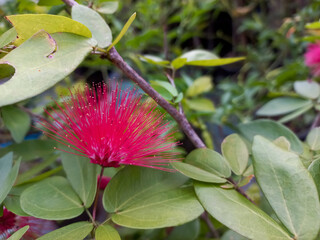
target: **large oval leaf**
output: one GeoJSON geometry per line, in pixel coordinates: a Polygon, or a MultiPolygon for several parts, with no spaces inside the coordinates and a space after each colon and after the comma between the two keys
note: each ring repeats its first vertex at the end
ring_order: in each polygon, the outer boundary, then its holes
{"type": "Polygon", "coordinates": [[[97,182],[97,165],[90,163],[90,160],[84,157],[64,152],[62,152],[61,155],[62,163],[64,170],[71,185],[82,201],[85,207],[89,208],[93,202],[95,197],[97,182]]]}
{"type": "Polygon", "coordinates": [[[314,99],[318,98],[320,94],[320,87],[318,83],[310,80],[307,80],[303,81],[295,81],[294,84],[294,90],[300,95],[307,98],[314,99]]]}
{"type": "Polygon", "coordinates": [[[15,74],[10,80],[0,85],[0,106],[12,104],[36,95],[48,89],[72,72],[82,61],[86,55],[92,48],[89,44],[88,38],[68,33],[58,33],[50,35],[44,31],[40,31],[20,46],[12,51],[0,60],[0,64],[9,64],[15,68],[15,74]]]}
{"type": "Polygon", "coordinates": [[[79,240],[83,239],[91,232],[93,228],[93,224],[88,222],[77,222],[72,224],[71,224],[46,234],[39,238],[36,239],[41,240],[67,240],[65,239],[72,240],[79,240]]]}
{"type": "Polygon", "coordinates": [[[226,190],[212,184],[208,184],[199,182],[195,182],[195,190],[198,197],[203,206],[213,217],[231,229],[250,239],[279,240],[292,239],[286,231],[268,215],[249,201],[235,190],[226,190]]]}
{"type": "Polygon", "coordinates": [[[224,139],[221,145],[221,148],[223,155],[228,162],[232,170],[235,174],[240,175],[244,172],[247,166],[249,158],[249,153],[246,145],[239,135],[237,134],[231,134],[224,139]]]}
{"type": "MultiPolygon", "coordinates": [[[[228,180],[217,175],[216,176],[216,172],[212,173],[211,171],[206,168],[203,169],[199,167],[194,166],[191,164],[186,163],[182,162],[172,162],[171,165],[177,170],[186,176],[199,181],[215,183],[224,183],[228,180]]],[[[206,159],[203,159],[203,161],[206,161],[206,159]]]]}
{"type": "Polygon", "coordinates": [[[99,47],[104,48],[111,44],[112,40],[112,34],[110,29],[108,25],[105,21],[97,12],[90,8],[79,4],[77,4],[72,7],[72,18],[77,21],[83,24],[89,28],[92,34],[92,38],[96,40],[99,47]]]}
{"type": "MultiPolygon", "coordinates": [[[[43,30],[49,33],[65,32],[80,35],[89,38],[91,38],[92,35],[89,29],[84,25],[78,22],[66,17],[57,15],[47,14],[24,14],[20,15],[12,15],[6,17],[9,22],[13,25],[17,33],[18,37],[14,44],[19,45],[31,37],[36,33],[41,30],[43,30]]],[[[33,51],[37,48],[35,47],[31,50],[33,51]]]]}
{"type": "Polygon", "coordinates": [[[28,183],[30,184],[25,184],[12,187],[10,191],[5,199],[3,203],[7,209],[17,215],[22,216],[30,216],[22,210],[20,202],[20,197],[23,191],[32,185],[32,184],[28,183]]]}
{"type": "Polygon", "coordinates": [[[319,198],[317,193],[317,189],[311,176],[305,168],[297,155],[278,147],[268,140],[260,136],[255,136],[253,144],[253,164],[256,178],[266,198],[282,223],[295,235],[296,239],[306,240],[315,239],[320,229],[320,209],[319,198]]]}
{"type": "Polygon", "coordinates": [[[185,160],[186,163],[193,165],[201,169],[205,169],[205,170],[214,174],[218,176],[226,178],[230,177],[231,173],[231,171],[230,167],[225,159],[218,153],[210,149],[206,148],[200,148],[195,150],[194,150],[190,153],[188,155],[185,160]]]}
{"type": "Polygon", "coordinates": [[[292,112],[296,110],[304,107],[310,104],[312,102],[309,100],[299,98],[287,97],[281,97],[272,100],[268,102],[259,109],[256,113],[259,116],[276,116],[281,115],[292,112]]]}
{"type": "Polygon", "coordinates": [[[244,136],[248,141],[252,142],[255,135],[260,135],[270,140],[274,140],[278,138],[279,137],[283,136],[290,142],[292,150],[296,152],[301,153],[303,152],[303,149],[302,144],[298,137],[289,129],[283,125],[274,121],[265,119],[261,119],[263,120],[256,120],[248,123],[240,124],[239,123],[238,128],[242,136],[244,136]]]}
{"type": "Polygon", "coordinates": [[[170,173],[152,169],[128,166],[117,173],[108,184],[103,197],[103,203],[106,210],[112,214],[112,220],[116,223],[126,227],[147,229],[152,228],[159,228],[179,225],[192,220],[199,216],[204,211],[197,199],[192,188],[188,187],[182,188],[179,187],[188,179],[178,173],[170,173]]]}
{"type": "Polygon", "coordinates": [[[22,194],[20,198],[21,206],[24,211],[32,216],[39,218],[53,220],[60,220],[72,218],[78,216],[85,210],[80,199],[74,191],[69,183],[65,178],[58,176],[55,177],[52,177],[35,184],[25,190],[22,194]]]}

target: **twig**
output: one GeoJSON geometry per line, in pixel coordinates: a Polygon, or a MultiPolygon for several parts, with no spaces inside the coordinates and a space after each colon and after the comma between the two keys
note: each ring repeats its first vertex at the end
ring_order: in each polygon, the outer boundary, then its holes
{"type": "Polygon", "coordinates": [[[203,219],[208,227],[211,233],[213,238],[215,238],[219,239],[220,237],[220,235],[218,231],[217,231],[209,218],[208,214],[206,211],[201,215],[201,219],[203,219]]]}
{"type": "Polygon", "coordinates": [[[206,146],[196,133],[184,115],[178,112],[175,107],[168,102],[157,92],[132,68],[125,62],[113,46],[108,53],[106,57],[117,67],[130,79],[135,82],[138,86],[152,98],[172,116],[177,122],[181,128],[191,141],[197,148],[205,148],[206,146]]]}
{"type": "Polygon", "coordinates": [[[96,212],[98,203],[99,195],[101,180],[103,176],[104,168],[105,167],[101,167],[101,171],[99,177],[100,175],[99,180],[97,186],[97,187],[94,203],[93,211],[92,215],[92,219],[95,221],[96,216],[96,212]]]}
{"type": "Polygon", "coordinates": [[[231,178],[226,179],[232,184],[233,184],[234,187],[236,191],[237,191],[242,195],[248,199],[248,200],[254,204],[256,203],[246,194],[246,193],[243,189],[239,187],[235,181],[230,177],[231,178]]]}

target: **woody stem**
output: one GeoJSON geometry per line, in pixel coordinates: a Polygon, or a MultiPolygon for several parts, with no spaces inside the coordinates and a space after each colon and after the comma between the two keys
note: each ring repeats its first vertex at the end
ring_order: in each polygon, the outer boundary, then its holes
{"type": "Polygon", "coordinates": [[[92,216],[92,217],[95,222],[96,217],[97,205],[98,205],[99,193],[101,181],[102,177],[103,177],[104,167],[102,167],[100,173],[98,182],[96,192],[94,203],[93,211],[92,216]]]}
{"type": "Polygon", "coordinates": [[[144,79],[132,68],[127,64],[119,54],[113,46],[106,55],[107,59],[109,60],[118,68],[130,79],[134,82],[146,93],[152,98],[163,108],[174,118],[181,128],[191,141],[197,148],[205,148],[206,146],[194,130],[188,121],[184,114],[181,113],[158,93],[158,92],[153,89],[148,82],[144,79]]]}

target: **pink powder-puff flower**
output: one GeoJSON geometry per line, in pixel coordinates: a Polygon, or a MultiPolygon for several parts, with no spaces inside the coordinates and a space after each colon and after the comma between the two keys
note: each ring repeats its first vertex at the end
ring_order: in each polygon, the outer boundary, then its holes
{"type": "Polygon", "coordinates": [[[92,163],[101,165],[103,167],[118,167],[121,165],[134,165],[153,168],[170,171],[169,169],[163,166],[168,166],[170,161],[175,160],[178,154],[174,149],[176,143],[173,138],[173,134],[170,123],[164,121],[164,115],[156,109],[157,103],[146,101],[142,101],[142,96],[136,91],[131,89],[121,90],[119,84],[114,84],[113,88],[109,89],[106,83],[89,88],[87,85],[82,91],[78,89],[71,93],[70,99],[65,99],[61,105],[56,102],[59,111],[52,109],[53,113],[46,112],[54,119],[54,123],[44,122],[39,123],[45,128],[45,134],[77,152],[76,154],[88,157],[92,163]]]}
{"type": "Polygon", "coordinates": [[[44,234],[45,234],[56,229],[56,227],[53,221],[46,220],[34,218],[35,217],[27,217],[19,216],[11,212],[5,208],[3,208],[3,214],[0,218],[0,240],[4,240],[8,238],[15,232],[21,228],[28,225],[29,227],[28,231],[23,235],[22,239],[25,240],[31,240],[36,239],[44,234]]]}
{"type": "Polygon", "coordinates": [[[307,49],[307,51],[304,56],[305,58],[305,63],[311,70],[313,75],[316,76],[320,76],[320,43],[315,43],[317,44],[310,44],[307,49]]]}

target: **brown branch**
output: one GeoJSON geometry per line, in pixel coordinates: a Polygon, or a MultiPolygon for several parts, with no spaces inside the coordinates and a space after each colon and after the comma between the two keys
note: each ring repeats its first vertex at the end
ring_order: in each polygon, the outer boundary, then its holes
{"type": "Polygon", "coordinates": [[[217,238],[218,240],[220,237],[219,232],[217,231],[209,218],[208,213],[206,211],[201,215],[201,219],[204,220],[204,221],[208,227],[213,238],[217,238]]]}
{"type": "Polygon", "coordinates": [[[239,187],[235,181],[230,177],[231,178],[227,178],[227,179],[234,187],[236,191],[237,191],[251,202],[254,204],[256,203],[246,194],[246,193],[243,189],[239,187]]]}
{"type": "Polygon", "coordinates": [[[184,115],[180,113],[177,109],[168,102],[157,92],[132,68],[125,62],[113,46],[108,53],[106,57],[130,79],[135,82],[138,86],[152,98],[172,116],[177,122],[181,128],[191,141],[195,147],[200,148],[205,148],[206,146],[196,133],[184,115]]]}

